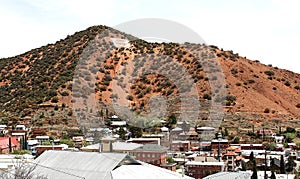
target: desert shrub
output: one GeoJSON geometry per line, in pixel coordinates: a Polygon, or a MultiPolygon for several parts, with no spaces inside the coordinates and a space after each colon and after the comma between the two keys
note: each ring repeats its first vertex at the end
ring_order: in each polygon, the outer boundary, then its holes
{"type": "Polygon", "coordinates": [[[128,95],[127,98],[128,100],[132,101],[133,100],[133,96],[132,95],[128,95]]]}
{"type": "Polygon", "coordinates": [[[264,73],[269,76],[274,76],[276,74],[272,71],[265,71],[264,73]]]}
{"type": "Polygon", "coordinates": [[[57,103],[58,101],[58,97],[53,97],[51,100],[52,103],[57,103]]]}
{"type": "Polygon", "coordinates": [[[284,83],[286,86],[290,86],[291,85],[289,81],[287,81],[284,83]]]}
{"type": "Polygon", "coordinates": [[[211,96],[208,94],[204,94],[203,97],[204,99],[211,100],[211,96]]]}
{"type": "Polygon", "coordinates": [[[270,113],[270,109],[269,108],[265,108],[264,113],[270,113]]]}
{"type": "Polygon", "coordinates": [[[66,91],[64,91],[60,94],[63,96],[68,96],[70,94],[66,91]]]}
{"type": "Polygon", "coordinates": [[[241,84],[242,83],[238,82],[237,81],[236,86],[241,86],[241,84]]]}

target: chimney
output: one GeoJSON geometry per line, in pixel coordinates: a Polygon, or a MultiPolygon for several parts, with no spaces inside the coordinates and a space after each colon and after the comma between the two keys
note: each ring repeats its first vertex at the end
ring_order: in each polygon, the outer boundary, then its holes
{"type": "Polygon", "coordinates": [[[99,153],[102,153],[102,141],[100,139],[99,148],[99,153]]]}

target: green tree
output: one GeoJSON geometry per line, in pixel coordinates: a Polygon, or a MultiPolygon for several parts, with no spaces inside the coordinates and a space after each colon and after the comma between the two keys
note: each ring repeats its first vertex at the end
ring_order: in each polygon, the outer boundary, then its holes
{"type": "Polygon", "coordinates": [[[233,141],[233,144],[238,144],[240,140],[241,139],[237,136],[236,136],[233,141]]]}
{"type": "Polygon", "coordinates": [[[124,140],[126,139],[126,135],[125,137],[126,132],[123,127],[120,127],[117,133],[119,135],[119,139],[120,138],[124,140]]]}
{"type": "Polygon", "coordinates": [[[168,121],[168,123],[173,125],[177,123],[177,120],[175,115],[173,113],[168,119],[167,123],[168,121]]]}
{"type": "Polygon", "coordinates": [[[45,145],[51,145],[51,142],[50,141],[46,141],[42,144],[45,145]]]}
{"type": "Polygon", "coordinates": [[[257,165],[253,166],[252,173],[253,171],[251,178],[252,179],[258,179],[257,173],[257,169],[256,166],[257,165]]]}
{"type": "Polygon", "coordinates": [[[288,160],[285,166],[286,172],[292,172],[293,171],[295,166],[296,166],[296,163],[295,163],[293,158],[290,156],[289,155],[288,160]]]}
{"type": "Polygon", "coordinates": [[[142,136],[142,129],[138,127],[133,126],[129,126],[129,130],[131,134],[131,137],[136,138],[138,138],[142,136]]]}
{"type": "Polygon", "coordinates": [[[241,168],[242,166],[241,171],[246,171],[247,170],[247,166],[245,161],[242,160],[241,163],[241,168]]]}
{"type": "Polygon", "coordinates": [[[167,162],[170,163],[174,163],[174,159],[171,157],[167,157],[167,162]]]}
{"type": "Polygon", "coordinates": [[[287,133],[285,134],[286,142],[289,143],[293,142],[293,139],[298,135],[295,133],[287,133]]]}
{"type": "Polygon", "coordinates": [[[69,146],[70,147],[74,147],[74,142],[72,140],[66,139],[60,139],[60,144],[65,144],[69,146]]]}
{"type": "Polygon", "coordinates": [[[296,132],[295,128],[289,127],[286,128],[286,133],[295,133],[296,132]]]}
{"type": "Polygon", "coordinates": [[[274,142],[272,142],[268,144],[267,149],[272,151],[276,149],[276,143],[274,142]]]}
{"type": "Polygon", "coordinates": [[[228,136],[229,134],[228,130],[229,129],[225,128],[224,136],[228,136]]]}

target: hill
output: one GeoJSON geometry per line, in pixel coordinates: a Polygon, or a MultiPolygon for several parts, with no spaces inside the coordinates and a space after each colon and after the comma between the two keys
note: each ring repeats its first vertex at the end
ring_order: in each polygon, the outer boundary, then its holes
{"type": "Polygon", "coordinates": [[[0,76],[0,115],[2,123],[13,124],[23,123],[37,127],[48,128],[47,132],[52,131],[54,135],[63,135],[66,130],[78,127],[74,112],[79,111],[79,104],[91,113],[103,118],[116,113],[111,104],[116,103],[121,104],[138,114],[149,113],[149,101],[151,97],[160,95],[166,99],[166,114],[162,114],[162,118],[173,114],[177,116],[183,111],[194,110],[200,111],[198,116],[189,116],[189,120],[196,121],[196,125],[203,125],[214,118],[209,109],[214,102],[219,102],[222,106],[224,113],[222,126],[239,130],[250,130],[252,125],[258,128],[264,126],[277,129],[279,125],[283,127],[292,124],[296,124],[292,127],[299,128],[298,121],[300,117],[300,75],[293,72],[262,64],[258,61],[252,61],[233,52],[202,44],[149,43],[105,26],[94,26],[51,44],[44,46],[14,57],[1,59],[0,64],[1,71],[0,76]],[[189,85],[183,77],[185,73],[192,78],[196,90],[188,91],[188,95],[198,95],[197,101],[201,104],[201,109],[194,109],[193,100],[185,107],[180,96],[189,85]],[[113,39],[118,41],[122,44],[118,48],[113,39]],[[173,77],[167,76],[175,71],[173,77]],[[88,63],[82,59],[89,58],[88,63]],[[225,92],[222,97],[220,92],[225,92]],[[128,43],[123,39],[129,39],[128,43]],[[128,73],[132,79],[128,79],[128,73]],[[92,106],[89,110],[87,106],[92,106]]]}

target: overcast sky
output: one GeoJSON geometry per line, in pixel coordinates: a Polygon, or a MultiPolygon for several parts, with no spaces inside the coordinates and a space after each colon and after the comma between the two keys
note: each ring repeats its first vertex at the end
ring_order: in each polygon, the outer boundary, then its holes
{"type": "Polygon", "coordinates": [[[84,0],[0,0],[0,20],[1,24],[0,33],[0,57],[7,57],[16,55],[49,43],[53,43],[77,31],[83,30],[93,25],[106,25],[112,27],[124,22],[141,18],[161,18],[175,21],[184,25],[190,28],[196,32],[204,39],[206,43],[215,45],[226,50],[231,50],[253,60],[260,60],[262,63],[269,64],[300,73],[300,61],[298,53],[300,53],[300,15],[299,10],[300,4],[300,0],[188,0],[164,0],[151,0],[147,1],[143,0],[84,0]]]}

